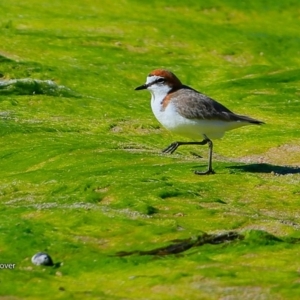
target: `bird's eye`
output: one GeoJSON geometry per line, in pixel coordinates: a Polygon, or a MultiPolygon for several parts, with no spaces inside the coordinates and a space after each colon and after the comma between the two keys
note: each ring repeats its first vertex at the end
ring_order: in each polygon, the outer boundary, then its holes
{"type": "Polygon", "coordinates": [[[158,81],[156,82],[161,83],[165,81],[165,79],[164,78],[160,78],[156,80],[158,81]]]}

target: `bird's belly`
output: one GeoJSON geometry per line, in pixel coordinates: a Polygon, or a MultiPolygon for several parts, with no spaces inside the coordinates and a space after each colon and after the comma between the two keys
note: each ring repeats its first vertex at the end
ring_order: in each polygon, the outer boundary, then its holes
{"type": "Polygon", "coordinates": [[[191,119],[188,119],[182,116],[177,112],[175,108],[169,105],[165,110],[157,109],[152,106],[153,113],[157,119],[164,127],[172,132],[188,138],[195,139],[201,139],[205,138],[205,136],[211,139],[215,139],[222,138],[226,130],[230,130],[244,125],[239,122],[228,122],[220,120],[191,119]]]}

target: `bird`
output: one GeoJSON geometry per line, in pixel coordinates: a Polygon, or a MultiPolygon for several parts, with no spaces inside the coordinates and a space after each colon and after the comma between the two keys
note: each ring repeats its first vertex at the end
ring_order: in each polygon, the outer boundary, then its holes
{"type": "Polygon", "coordinates": [[[222,138],[226,131],[249,125],[260,125],[265,123],[261,121],[244,115],[236,114],[217,101],[202,93],[186,85],[182,84],[178,77],[170,71],[165,69],[155,69],[146,77],[146,83],[135,88],[135,90],[143,90],[147,89],[151,94],[151,107],[154,115],[159,122],[169,131],[192,140],[193,141],[178,141],[172,143],[161,152],[173,154],[178,147],[184,145],[204,145],[208,144],[209,153],[208,154],[208,167],[206,171],[200,171],[196,170],[194,174],[201,175],[216,174],[212,167],[213,140],[222,138]]]}

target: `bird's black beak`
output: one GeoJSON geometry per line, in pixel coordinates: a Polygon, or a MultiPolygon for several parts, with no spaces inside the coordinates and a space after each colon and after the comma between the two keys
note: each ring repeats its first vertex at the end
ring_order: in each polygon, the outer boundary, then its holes
{"type": "Polygon", "coordinates": [[[148,88],[147,84],[143,84],[143,85],[136,87],[135,90],[140,90],[147,89],[148,88]]]}

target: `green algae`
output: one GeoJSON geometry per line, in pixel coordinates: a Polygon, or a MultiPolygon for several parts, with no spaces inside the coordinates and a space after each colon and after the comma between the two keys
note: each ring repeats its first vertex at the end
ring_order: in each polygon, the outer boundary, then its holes
{"type": "Polygon", "coordinates": [[[50,80],[44,80],[25,78],[20,79],[15,79],[0,81],[0,94],[7,95],[47,95],[61,97],[80,97],[75,92],[71,90],[64,86],[58,85],[54,82],[50,80]]]}
{"type": "Polygon", "coordinates": [[[24,3],[3,0],[0,5],[1,20],[0,69],[0,82],[9,82],[26,78],[30,85],[6,87],[0,93],[0,214],[0,263],[16,263],[15,270],[0,270],[0,297],[23,299],[298,299],[299,291],[299,196],[299,42],[298,4],[294,1],[192,1],[188,3],[160,1],[145,3],[134,1],[111,2],[77,1],[43,1],[31,0],[24,3]],[[164,67],[174,71],[183,82],[213,97],[238,113],[246,114],[267,122],[262,128],[250,127],[230,132],[221,140],[215,142],[215,176],[196,177],[192,172],[206,165],[207,149],[195,146],[183,148],[174,155],[162,155],[160,151],[178,138],[161,128],[152,115],[149,105],[150,96],[134,93],[134,87],[143,82],[148,72],[157,67],[164,67]],[[210,237],[233,231],[242,239],[216,244],[193,245],[206,234],[210,237]],[[31,264],[30,258],[39,251],[45,251],[60,264],[58,268],[38,267],[31,264]],[[189,245],[184,251],[167,255],[136,255],[157,249],[174,249],[168,246],[189,245]],[[63,87],[64,93],[34,86],[39,83],[63,87]],[[136,254],[120,257],[115,255],[120,252],[136,254]]]}

